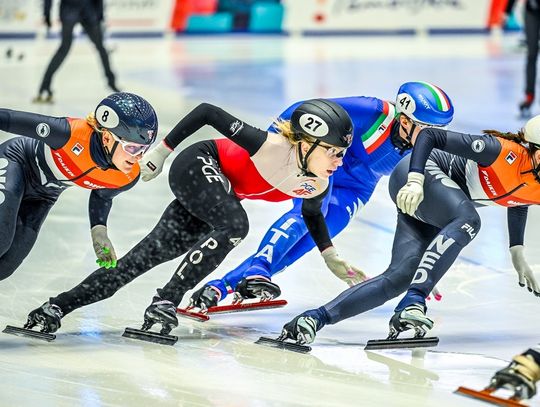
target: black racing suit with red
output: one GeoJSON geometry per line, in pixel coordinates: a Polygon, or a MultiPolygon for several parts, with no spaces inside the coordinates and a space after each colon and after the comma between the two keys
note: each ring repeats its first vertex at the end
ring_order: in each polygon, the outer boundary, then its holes
{"type": "Polygon", "coordinates": [[[108,298],[132,280],[160,264],[186,254],[168,284],[157,290],[160,298],[178,305],[186,292],[212,272],[232,249],[247,235],[249,226],[247,214],[241,204],[241,199],[253,197],[269,201],[281,201],[296,196],[304,198],[302,210],[304,219],[312,236],[321,251],[332,245],[321,208],[322,202],[328,187],[328,180],[322,181],[311,174],[302,174],[296,162],[296,149],[282,136],[252,127],[217,107],[202,103],[178,123],[164,141],[172,148],[208,123],[228,139],[211,140],[195,143],[181,152],[172,163],[169,174],[169,184],[176,198],[169,205],[152,231],[123,257],[119,259],[115,270],[98,269],[74,288],[50,299],[50,303],[60,307],[64,315],[80,307],[108,298]],[[288,165],[292,172],[276,179],[271,178],[288,165]],[[291,188],[284,192],[279,190],[283,185],[292,182],[291,188]]]}

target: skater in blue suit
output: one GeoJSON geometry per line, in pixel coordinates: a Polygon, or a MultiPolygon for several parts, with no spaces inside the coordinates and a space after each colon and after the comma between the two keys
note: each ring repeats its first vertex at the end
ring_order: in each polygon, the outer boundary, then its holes
{"type": "MultiPolygon", "coordinates": [[[[354,121],[354,141],[344,157],[343,164],[331,177],[332,183],[322,208],[331,237],[338,235],[348,224],[358,210],[368,202],[381,176],[389,175],[398,163],[409,151],[412,146],[410,138],[416,127],[445,126],[453,119],[453,106],[446,93],[434,85],[423,82],[407,82],[399,88],[395,104],[378,98],[360,96],[330,99],[343,107],[354,121]]],[[[214,306],[233,291],[241,298],[275,298],[281,294],[279,286],[270,280],[273,275],[283,270],[316,246],[301,216],[301,199],[294,199],[294,207],[273,224],[263,238],[257,252],[248,258],[240,265],[221,279],[211,281],[192,295],[192,306],[204,309],[214,306]]],[[[351,287],[367,278],[362,271],[353,267],[333,268],[335,275],[351,287]]],[[[322,253],[327,265],[338,255],[331,246],[322,253]]],[[[279,116],[287,121],[301,101],[292,105],[279,116]]]]}

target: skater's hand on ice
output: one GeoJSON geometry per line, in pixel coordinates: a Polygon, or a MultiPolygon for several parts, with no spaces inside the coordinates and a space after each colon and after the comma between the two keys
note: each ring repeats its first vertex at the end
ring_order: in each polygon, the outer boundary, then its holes
{"type": "Polygon", "coordinates": [[[540,378],[540,368],[532,356],[525,354],[515,356],[510,364],[506,367],[496,372],[492,379],[488,388],[495,389],[505,388],[514,392],[514,397],[518,400],[532,398],[536,393],[536,383],[540,378]]]}
{"type": "Polygon", "coordinates": [[[531,268],[525,259],[523,252],[524,246],[522,245],[517,245],[510,248],[510,251],[513,265],[515,269],[518,274],[519,282],[520,287],[527,287],[528,291],[533,293],[538,297],[540,297],[540,287],[535,277],[531,268]]]}
{"type": "Polygon", "coordinates": [[[91,229],[91,233],[94,250],[96,254],[97,258],[96,262],[100,267],[111,268],[115,268],[117,264],[117,257],[115,251],[111,242],[107,234],[107,227],[103,225],[96,225],[91,229]]]}
{"type": "Polygon", "coordinates": [[[436,286],[432,289],[432,290],[430,294],[426,299],[429,300],[431,300],[431,295],[433,295],[434,299],[437,301],[441,301],[442,297],[442,295],[441,293],[436,286]]]}
{"type": "Polygon", "coordinates": [[[413,215],[422,201],[424,196],[423,191],[424,175],[416,172],[409,172],[406,185],[401,188],[397,194],[396,203],[399,209],[403,212],[411,216],[413,215]]]}
{"type": "Polygon", "coordinates": [[[165,141],[161,141],[157,146],[146,153],[140,161],[141,178],[144,182],[149,181],[154,178],[161,173],[165,161],[170,154],[173,150],[168,147],[165,141]]]}
{"type": "Polygon", "coordinates": [[[330,247],[321,252],[321,254],[324,259],[327,266],[332,272],[337,277],[348,284],[351,287],[359,283],[368,279],[368,278],[363,271],[349,264],[339,257],[335,248],[334,247],[330,247]]]}

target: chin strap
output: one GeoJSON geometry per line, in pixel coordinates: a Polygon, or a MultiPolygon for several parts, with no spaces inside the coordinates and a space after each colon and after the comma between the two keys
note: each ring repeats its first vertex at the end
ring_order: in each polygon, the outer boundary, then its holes
{"type": "Polygon", "coordinates": [[[111,168],[117,170],[119,169],[113,164],[112,158],[118,146],[119,142],[115,141],[111,150],[109,152],[109,150],[101,141],[101,146],[102,146],[105,158],[108,164],[108,168],[111,168]]]}
{"type": "Polygon", "coordinates": [[[405,139],[400,135],[399,131],[401,127],[402,126],[398,124],[394,129],[391,134],[391,140],[393,145],[398,149],[399,149],[399,154],[402,155],[408,150],[412,149],[413,147],[412,143],[410,142],[411,138],[407,133],[407,135],[405,139]]]}
{"type": "Polygon", "coordinates": [[[321,140],[316,140],[311,146],[309,150],[307,152],[305,156],[303,156],[301,146],[301,141],[297,144],[298,154],[298,156],[301,166],[300,168],[302,172],[301,175],[304,176],[313,176],[315,175],[310,172],[309,172],[307,168],[308,164],[307,162],[308,158],[315,148],[319,145],[320,141],[321,140]]]}

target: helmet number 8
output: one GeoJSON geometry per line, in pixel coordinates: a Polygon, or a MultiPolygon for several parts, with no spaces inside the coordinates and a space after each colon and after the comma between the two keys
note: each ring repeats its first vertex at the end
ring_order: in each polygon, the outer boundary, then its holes
{"type": "Polygon", "coordinates": [[[105,110],[102,115],[101,120],[104,122],[106,122],[109,115],[109,111],[107,110],[105,110]]]}

